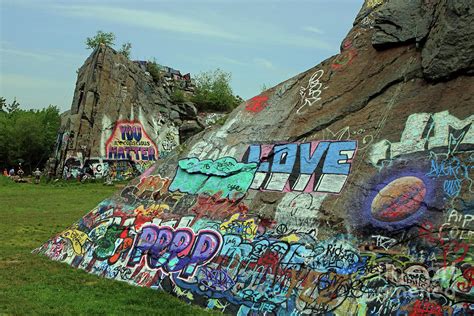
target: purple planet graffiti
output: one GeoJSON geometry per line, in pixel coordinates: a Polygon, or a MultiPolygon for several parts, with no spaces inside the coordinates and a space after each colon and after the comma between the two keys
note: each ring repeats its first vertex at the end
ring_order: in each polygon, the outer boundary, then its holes
{"type": "Polygon", "coordinates": [[[424,182],[419,178],[412,176],[406,176],[397,179],[389,183],[379,191],[372,201],[371,208],[371,213],[374,218],[382,222],[397,222],[405,219],[416,213],[420,208],[425,198],[426,192],[426,188],[424,182]]]}

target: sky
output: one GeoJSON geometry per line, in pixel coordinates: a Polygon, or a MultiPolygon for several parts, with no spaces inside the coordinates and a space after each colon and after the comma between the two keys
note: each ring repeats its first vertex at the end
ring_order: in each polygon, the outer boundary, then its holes
{"type": "Polygon", "coordinates": [[[0,0],[0,96],[6,98],[9,104],[15,98],[23,108],[42,108],[50,104],[58,106],[62,112],[71,107],[78,69],[92,52],[85,47],[85,38],[94,36],[98,30],[115,33],[117,50],[125,41],[132,44],[131,60],[149,60],[155,58],[159,64],[169,66],[191,75],[218,68],[232,74],[231,85],[235,94],[248,99],[260,93],[264,85],[268,88],[316,65],[325,59],[338,53],[341,42],[350,28],[364,0],[118,0],[110,1],[104,0],[0,0]]]}

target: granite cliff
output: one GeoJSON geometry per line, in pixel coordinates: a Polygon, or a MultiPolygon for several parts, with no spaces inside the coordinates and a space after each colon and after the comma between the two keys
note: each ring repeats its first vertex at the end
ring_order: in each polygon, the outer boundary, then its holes
{"type": "Polygon", "coordinates": [[[161,78],[153,78],[147,70],[146,61],[132,61],[109,47],[101,45],[92,53],[79,70],[71,109],[62,115],[62,124],[58,136],[54,155],[47,165],[50,171],[58,177],[75,178],[84,171],[98,178],[109,175],[116,179],[130,178],[142,172],[159,159],[163,158],[184,140],[200,131],[223,114],[213,114],[199,113],[192,102],[179,102],[173,99],[173,92],[177,89],[192,97],[194,86],[190,74],[183,75],[177,70],[167,67],[161,67],[161,78]]]}
{"type": "Polygon", "coordinates": [[[342,44],[340,53],[247,101],[231,113],[223,126],[216,126],[194,136],[112,197],[104,201],[65,231],[59,233],[35,251],[101,276],[170,292],[186,301],[238,315],[470,315],[474,309],[474,186],[474,151],[473,8],[470,1],[367,0],[342,44]]]}

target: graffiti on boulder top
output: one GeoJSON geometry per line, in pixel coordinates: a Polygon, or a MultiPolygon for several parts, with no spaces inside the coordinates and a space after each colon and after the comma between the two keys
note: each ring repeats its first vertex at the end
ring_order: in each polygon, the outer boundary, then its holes
{"type": "Polygon", "coordinates": [[[259,95],[252,98],[246,102],[246,104],[245,109],[248,111],[257,113],[261,111],[266,107],[268,106],[268,101],[269,97],[265,95],[259,95]]]}
{"type": "Polygon", "coordinates": [[[341,53],[335,57],[335,58],[332,64],[331,63],[331,68],[336,71],[339,71],[343,69],[348,65],[352,63],[353,59],[357,56],[357,50],[353,47],[352,40],[348,39],[347,40],[343,42],[342,47],[341,53]]]}
{"type": "Polygon", "coordinates": [[[296,112],[297,114],[301,114],[302,110],[306,107],[311,107],[315,103],[321,99],[322,89],[326,89],[327,87],[323,88],[323,86],[320,81],[325,71],[321,69],[315,72],[310,78],[307,87],[300,87],[300,96],[299,107],[296,112]]]}
{"type": "Polygon", "coordinates": [[[110,159],[118,159],[140,161],[156,161],[158,156],[158,148],[151,138],[147,135],[141,123],[137,121],[118,121],[116,124],[112,134],[105,144],[106,148],[106,156],[110,159]]]}
{"type": "Polygon", "coordinates": [[[243,163],[237,162],[233,157],[225,157],[215,160],[205,160],[201,161],[196,158],[187,158],[179,161],[176,174],[169,188],[170,192],[178,191],[191,194],[207,194],[211,195],[220,192],[223,197],[236,198],[244,195],[250,186],[254,177],[257,166],[256,162],[243,163]]]}
{"type": "Polygon", "coordinates": [[[430,150],[441,150],[448,155],[463,151],[474,150],[474,114],[462,120],[461,120],[449,114],[449,111],[444,111],[433,114],[429,113],[419,113],[411,114],[407,120],[399,142],[393,143],[388,140],[382,140],[372,146],[370,154],[370,161],[375,167],[384,160],[389,160],[403,155],[430,150]]]}
{"type": "Polygon", "coordinates": [[[175,229],[164,226],[149,225],[144,227],[138,236],[133,247],[128,264],[129,267],[133,267],[141,261],[142,257],[146,257],[146,261],[148,266],[153,269],[161,268],[165,273],[176,272],[180,271],[180,278],[187,278],[193,276],[197,268],[209,261],[218,253],[222,243],[222,239],[219,233],[211,230],[200,230],[197,234],[188,228],[179,228],[175,229]]]}
{"type": "Polygon", "coordinates": [[[305,143],[292,143],[273,145],[250,145],[241,161],[248,163],[258,163],[258,168],[250,188],[258,190],[288,192],[292,191],[309,192],[339,193],[342,189],[350,172],[352,160],[355,154],[357,146],[357,141],[314,141],[305,143]]]}

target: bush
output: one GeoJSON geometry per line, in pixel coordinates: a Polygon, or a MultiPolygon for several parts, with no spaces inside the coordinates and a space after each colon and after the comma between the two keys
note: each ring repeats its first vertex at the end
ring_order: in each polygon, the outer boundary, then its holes
{"type": "Polygon", "coordinates": [[[128,59],[130,59],[131,52],[131,48],[132,46],[130,42],[125,42],[127,43],[122,44],[122,46],[118,53],[120,53],[126,57],[128,59]]]}
{"type": "Polygon", "coordinates": [[[161,80],[162,76],[161,71],[161,66],[157,64],[155,60],[150,61],[149,59],[146,64],[146,68],[147,72],[149,72],[152,77],[154,82],[157,83],[161,80]]]}
{"type": "Polygon", "coordinates": [[[171,101],[176,104],[183,103],[187,100],[183,90],[179,89],[180,88],[175,88],[172,93],[171,96],[171,101]]]}
{"type": "Polygon", "coordinates": [[[92,37],[88,37],[86,40],[86,45],[87,49],[94,49],[103,44],[110,47],[114,46],[115,36],[115,34],[111,32],[104,32],[100,30],[99,30],[96,35],[97,36],[92,37]]]}
{"type": "Polygon", "coordinates": [[[196,105],[197,109],[202,111],[206,111],[229,112],[239,105],[237,98],[233,94],[232,88],[230,86],[231,74],[218,69],[202,73],[196,76],[195,79],[196,90],[192,100],[196,105]]]}

